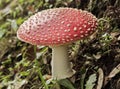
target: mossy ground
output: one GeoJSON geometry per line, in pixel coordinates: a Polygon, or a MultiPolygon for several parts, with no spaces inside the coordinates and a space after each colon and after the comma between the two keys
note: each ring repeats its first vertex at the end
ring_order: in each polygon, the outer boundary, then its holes
{"type": "Polygon", "coordinates": [[[55,89],[61,87],[61,89],[101,89],[100,86],[100,82],[103,81],[102,88],[103,89],[120,89],[120,72],[117,70],[120,70],[119,63],[120,65],[120,0],[25,0],[1,0],[0,3],[0,89],[48,89],[45,86],[45,80],[42,80],[43,76],[47,74],[51,74],[51,68],[50,64],[51,58],[51,49],[47,47],[41,46],[37,47],[29,44],[24,43],[17,39],[16,34],[16,32],[21,23],[30,16],[39,11],[46,9],[58,7],[69,7],[81,9],[86,10],[94,14],[99,20],[99,25],[96,32],[89,38],[72,44],[69,48],[70,57],[72,64],[73,62],[73,67],[76,71],[76,73],[73,77],[73,78],[61,81],[56,84],[53,80],[51,84],[47,85],[46,86],[50,89],[55,89]],[[104,76],[100,76],[103,72],[104,76]],[[99,81],[99,78],[101,78],[101,81],[99,81]]]}

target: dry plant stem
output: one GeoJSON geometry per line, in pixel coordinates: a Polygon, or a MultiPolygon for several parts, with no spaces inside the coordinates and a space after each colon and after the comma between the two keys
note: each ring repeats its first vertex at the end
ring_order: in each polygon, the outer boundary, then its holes
{"type": "Polygon", "coordinates": [[[100,68],[98,70],[99,78],[98,76],[97,88],[95,89],[102,89],[103,84],[104,76],[103,70],[100,68]]]}
{"type": "Polygon", "coordinates": [[[120,62],[110,73],[105,79],[104,87],[106,85],[107,85],[109,81],[113,78],[119,73],[120,73],[120,62]]]}
{"type": "Polygon", "coordinates": [[[52,63],[51,61],[52,69],[52,78],[55,79],[59,80],[62,79],[70,77],[75,73],[73,69],[72,71],[71,64],[69,61],[68,53],[68,49],[67,45],[61,45],[59,46],[54,46],[50,47],[52,48],[52,63]]]}

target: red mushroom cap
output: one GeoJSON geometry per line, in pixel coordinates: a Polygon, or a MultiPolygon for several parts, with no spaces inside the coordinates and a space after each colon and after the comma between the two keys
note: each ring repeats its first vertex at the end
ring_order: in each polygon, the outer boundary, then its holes
{"type": "Polygon", "coordinates": [[[39,12],[32,16],[21,25],[17,32],[17,37],[21,40],[28,43],[36,45],[61,45],[67,43],[68,43],[79,40],[88,36],[94,32],[97,26],[97,18],[89,12],[76,9],[70,8],[56,8],[54,9],[50,9],[39,12]]]}

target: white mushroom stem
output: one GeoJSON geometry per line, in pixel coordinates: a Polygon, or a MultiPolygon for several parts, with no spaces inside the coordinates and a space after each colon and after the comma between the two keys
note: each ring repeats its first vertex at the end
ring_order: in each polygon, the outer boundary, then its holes
{"type": "Polygon", "coordinates": [[[52,48],[52,63],[51,61],[52,69],[52,78],[55,79],[59,80],[62,79],[67,78],[72,76],[75,72],[71,67],[72,67],[68,56],[68,47],[65,45],[61,45],[59,46],[54,46],[50,47],[52,48]]]}

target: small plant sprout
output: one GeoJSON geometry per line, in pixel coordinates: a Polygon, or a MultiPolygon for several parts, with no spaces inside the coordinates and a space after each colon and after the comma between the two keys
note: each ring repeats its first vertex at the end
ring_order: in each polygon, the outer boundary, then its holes
{"type": "Polygon", "coordinates": [[[97,26],[97,18],[89,12],[71,8],[56,8],[52,9],[44,10],[40,12],[39,12],[32,16],[22,24],[19,28],[17,32],[17,37],[21,40],[28,43],[35,45],[39,45],[50,46],[48,47],[52,48],[52,60],[51,64],[52,68],[52,79],[56,79],[58,80],[70,77],[75,73],[71,66],[68,54],[68,45],[72,43],[73,42],[80,40],[89,36],[94,32],[97,26]]]}

